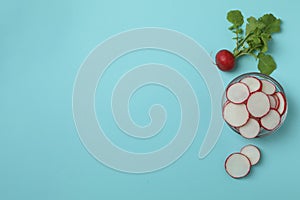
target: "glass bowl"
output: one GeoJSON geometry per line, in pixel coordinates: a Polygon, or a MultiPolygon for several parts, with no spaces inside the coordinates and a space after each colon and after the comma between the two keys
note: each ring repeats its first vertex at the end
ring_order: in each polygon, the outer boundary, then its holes
{"type": "MultiPolygon", "coordinates": [[[[273,78],[267,75],[260,73],[254,72],[250,72],[252,73],[246,73],[239,76],[233,79],[227,86],[223,95],[222,100],[222,110],[223,108],[223,107],[227,101],[226,92],[229,86],[230,86],[234,83],[239,82],[243,79],[250,76],[250,77],[254,77],[259,79],[262,80],[266,80],[274,84],[276,88],[276,92],[281,92],[284,96],[286,101],[286,107],[284,113],[282,113],[280,122],[276,127],[275,129],[271,130],[267,130],[261,127],[259,133],[255,138],[269,135],[273,133],[279,129],[284,122],[287,114],[288,108],[288,103],[286,97],[286,95],[283,88],[279,83],[278,81],[277,81],[273,78]]],[[[236,127],[234,127],[229,124],[224,120],[231,129],[237,133],[240,134],[238,128],[236,127]]]]}

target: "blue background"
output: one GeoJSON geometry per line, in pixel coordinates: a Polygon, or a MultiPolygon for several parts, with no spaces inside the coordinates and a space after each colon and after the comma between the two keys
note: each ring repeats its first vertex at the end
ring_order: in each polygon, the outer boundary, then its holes
{"type": "MultiPolygon", "coordinates": [[[[58,1],[30,0],[32,1],[0,0],[0,7],[0,193],[0,199],[140,199],[245,199],[281,199],[286,198],[299,199],[300,160],[298,155],[300,150],[299,99],[299,69],[297,65],[299,40],[298,35],[300,28],[299,24],[299,1],[263,1],[259,0],[245,1],[222,0],[196,1],[155,0],[149,1],[134,0],[130,1],[58,1]],[[201,118],[199,133],[189,150],[174,164],[164,169],[152,173],[136,175],[119,172],[111,169],[98,162],[85,150],[78,137],[72,117],[72,96],[73,84],[79,67],[90,51],[98,44],[112,35],[129,29],[153,26],[177,30],[193,38],[213,55],[221,48],[233,49],[234,44],[231,39],[232,35],[227,29],[226,12],[232,9],[241,9],[245,16],[259,16],[270,11],[283,20],[282,33],[274,35],[274,41],[269,45],[279,67],[272,75],[284,86],[289,100],[289,112],[285,124],[276,134],[262,139],[246,140],[233,133],[228,127],[224,127],[221,137],[211,154],[203,160],[198,159],[197,154],[209,122],[209,97],[201,77],[196,77],[189,65],[161,52],[146,52],[138,53],[132,58],[119,59],[119,63],[126,66],[152,61],[164,61],[170,65],[181,66],[183,74],[189,78],[200,100],[201,118]],[[240,149],[244,145],[252,142],[261,148],[263,157],[259,165],[254,167],[251,174],[244,179],[236,180],[229,177],[224,170],[223,164],[227,155],[240,149]]],[[[146,108],[154,102],[161,101],[170,109],[178,107],[176,100],[170,94],[166,94],[159,88],[149,88],[133,97],[132,102],[137,101],[138,110],[133,103],[131,107],[133,118],[140,124],[147,123],[146,108]],[[147,91],[157,90],[159,98],[145,101],[147,91]]],[[[225,84],[236,76],[249,71],[256,71],[256,62],[251,58],[241,58],[237,69],[229,73],[221,73],[225,84]]],[[[127,149],[145,151],[153,150],[173,137],[168,135],[151,145],[142,145],[137,148],[121,137],[111,139],[127,149]]],[[[174,124],[178,115],[174,114],[169,123],[174,124]]],[[[171,130],[177,127],[168,125],[171,130]]],[[[102,92],[97,90],[97,97],[102,92]]]]}

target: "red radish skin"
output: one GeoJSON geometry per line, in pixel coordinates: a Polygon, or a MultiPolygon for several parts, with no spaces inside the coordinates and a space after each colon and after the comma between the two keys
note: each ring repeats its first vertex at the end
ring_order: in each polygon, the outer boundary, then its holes
{"type": "Polygon", "coordinates": [[[248,98],[250,94],[250,93],[249,89],[247,85],[243,83],[237,82],[232,84],[227,88],[226,95],[227,99],[232,102],[238,104],[245,102],[248,98]]]}
{"type": "Polygon", "coordinates": [[[224,106],[223,111],[223,117],[226,122],[230,125],[234,127],[240,127],[246,124],[249,119],[249,112],[248,112],[245,104],[235,104],[231,102],[224,106]]]}
{"type": "Polygon", "coordinates": [[[244,83],[249,87],[250,93],[257,92],[255,91],[260,91],[262,87],[262,85],[261,80],[257,78],[252,76],[248,76],[248,77],[243,78],[240,82],[244,83]]]}
{"type": "Polygon", "coordinates": [[[281,92],[277,92],[274,94],[278,97],[279,101],[279,105],[277,109],[277,110],[281,116],[282,115],[286,112],[287,103],[285,95],[281,92]]]}
{"type": "Polygon", "coordinates": [[[249,96],[247,103],[247,108],[250,114],[255,118],[260,118],[266,115],[270,110],[270,101],[268,97],[265,93],[261,92],[255,92],[249,96]]]}
{"type": "Polygon", "coordinates": [[[257,164],[259,161],[261,157],[261,152],[259,148],[257,146],[253,145],[249,144],[251,145],[247,145],[243,147],[240,151],[243,155],[244,154],[250,161],[252,166],[257,164]]]}
{"type": "Polygon", "coordinates": [[[274,109],[271,109],[269,113],[265,116],[261,118],[260,123],[262,127],[266,130],[271,131],[275,130],[280,124],[281,120],[281,117],[278,111],[274,109]]]}
{"type": "Polygon", "coordinates": [[[232,153],[226,158],[224,166],[226,171],[230,177],[238,179],[239,178],[241,178],[246,176],[250,173],[251,167],[251,163],[248,157],[241,153],[232,153]]]}
{"type": "Polygon", "coordinates": [[[276,86],[274,84],[267,80],[261,80],[262,86],[262,90],[261,88],[262,92],[264,92],[266,94],[271,95],[275,93],[276,91],[276,86]]]}
{"type": "Polygon", "coordinates": [[[235,65],[235,58],[234,56],[230,51],[226,50],[221,50],[216,54],[215,61],[216,59],[216,64],[220,70],[225,71],[229,71],[233,69],[235,65]]]}
{"type": "Polygon", "coordinates": [[[239,133],[244,137],[248,139],[250,139],[254,138],[258,136],[260,132],[260,124],[256,119],[250,118],[247,123],[243,126],[239,128],[238,129],[239,133]]]}

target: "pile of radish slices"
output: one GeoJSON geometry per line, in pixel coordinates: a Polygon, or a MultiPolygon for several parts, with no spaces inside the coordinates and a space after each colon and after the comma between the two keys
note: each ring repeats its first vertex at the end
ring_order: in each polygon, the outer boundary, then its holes
{"type": "Polygon", "coordinates": [[[269,80],[249,75],[243,78],[238,82],[235,82],[229,85],[226,90],[226,100],[223,106],[223,117],[225,121],[245,138],[255,138],[264,130],[269,131],[273,131],[278,128],[281,123],[283,114],[285,114],[287,105],[286,98],[283,92],[279,91],[275,84],[269,80]]]}
{"type": "Polygon", "coordinates": [[[257,147],[253,145],[248,145],[243,147],[240,151],[240,152],[230,154],[225,161],[225,168],[226,172],[232,177],[235,178],[241,178],[247,176],[250,172],[250,170],[252,166],[257,164],[259,161],[261,157],[261,153],[258,147],[257,147]]]}

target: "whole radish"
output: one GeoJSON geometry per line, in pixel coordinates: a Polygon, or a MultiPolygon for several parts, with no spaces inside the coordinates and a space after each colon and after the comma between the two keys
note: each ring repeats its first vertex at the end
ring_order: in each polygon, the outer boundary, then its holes
{"type": "Polygon", "coordinates": [[[233,54],[229,51],[224,49],[222,50],[221,50],[217,53],[215,58],[216,64],[220,70],[225,71],[229,71],[233,69],[235,65],[235,58],[233,54]]]}
{"type": "Polygon", "coordinates": [[[258,69],[262,74],[270,75],[276,68],[276,63],[271,55],[267,53],[269,48],[268,42],[271,40],[273,32],[274,33],[280,32],[281,28],[280,26],[281,20],[270,13],[264,15],[258,18],[251,16],[245,20],[243,14],[238,10],[232,10],[227,13],[227,19],[230,23],[229,30],[233,32],[234,36],[232,39],[235,41],[236,45],[232,51],[224,50],[219,51],[216,56],[216,64],[220,70],[225,71],[229,71],[233,69],[235,64],[235,60],[242,56],[247,55],[253,56],[258,62],[258,69]],[[246,20],[246,25],[243,24],[246,20]]]}

